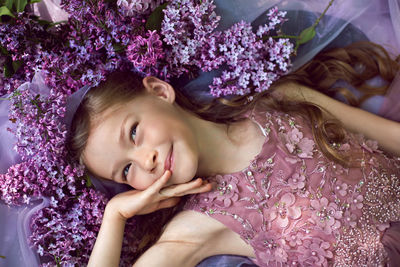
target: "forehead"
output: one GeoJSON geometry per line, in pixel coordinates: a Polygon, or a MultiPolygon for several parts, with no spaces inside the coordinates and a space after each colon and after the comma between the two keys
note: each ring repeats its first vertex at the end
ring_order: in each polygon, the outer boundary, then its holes
{"type": "Polygon", "coordinates": [[[90,132],[90,136],[93,131],[105,122],[110,123],[118,121],[118,117],[124,114],[142,114],[138,112],[147,106],[149,96],[144,95],[138,95],[134,98],[129,100],[122,103],[115,104],[110,107],[99,113],[94,115],[91,119],[90,132]]]}

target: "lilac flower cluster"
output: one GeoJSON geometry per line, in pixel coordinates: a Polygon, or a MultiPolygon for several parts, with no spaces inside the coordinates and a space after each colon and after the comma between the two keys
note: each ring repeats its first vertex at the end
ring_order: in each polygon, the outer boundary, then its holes
{"type": "Polygon", "coordinates": [[[3,68],[7,67],[13,71],[19,65],[15,73],[11,78],[3,75],[3,73],[0,74],[0,95],[3,95],[11,93],[23,83],[31,80],[35,71],[43,62],[41,51],[55,47],[60,43],[60,39],[56,38],[42,38],[47,37],[52,34],[46,31],[43,25],[40,25],[38,21],[28,20],[28,13],[21,13],[20,17],[16,18],[15,22],[11,24],[2,23],[0,30],[0,66],[3,68]]]}
{"type": "Polygon", "coordinates": [[[127,16],[133,16],[136,14],[148,14],[165,1],[166,0],[117,0],[117,4],[120,8],[121,13],[127,16]]]}
{"type": "Polygon", "coordinates": [[[134,67],[138,70],[149,75],[160,76],[167,76],[163,75],[165,68],[163,68],[159,71],[161,63],[159,63],[165,56],[162,46],[162,42],[159,35],[154,31],[148,31],[145,36],[137,35],[127,48],[126,53],[128,59],[132,62],[134,67]]]}
{"type": "Polygon", "coordinates": [[[18,139],[16,149],[21,156],[23,162],[10,167],[7,173],[0,175],[0,187],[2,194],[2,199],[8,204],[30,203],[38,197],[47,196],[50,200],[47,207],[33,215],[31,226],[31,243],[36,247],[44,265],[53,266],[55,257],[61,262],[78,263],[86,260],[89,254],[87,247],[92,247],[100,225],[106,201],[104,196],[92,188],[88,188],[84,179],[82,166],[67,161],[67,152],[64,145],[66,136],[66,126],[61,121],[65,111],[65,95],[52,89],[48,95],[42,87],[41,94],[32,86],[21,86],[14,94],[11,100],[10,120],[18,122],[12,130],[18,139]],[[50,259],[49,263],[44,259],[50,259]]]}
{"type": "MultiPolygon", "coordinates": [[[[124,16],[111,7],[104,1],[76,1],[62,1],[62,6],[70,15],[68,24],[62,25],[59,30],[60,38],[67,40],[67,44],[55,49],[45,52],[44,62],[40,68],[46,72],[46,81],[48,85],[68,95],[85,85],[95,85],[103,79],[105,75],[118,68],[132,68],[125,56],[124,51],[125,47],[134,40],[134,33],[138,31],[137,26],[141,24],[136,19],[124,16]]],[[[141,34],[142,30],[138,32],[141,34]]]]}
{"type": "MultiPolygon", "coordinates": [[[[86,260],[93,246],[101,221],[106,199],[102,194],[86,186],[82,166],[69,162],[65,147],[66,129],[62,121],[65,111],[65,103],[66,97],[84,85],[97,83],[108,73],[117,68],[133,68],[124,51],[125,47],[134,42],[136,37],[144,32],[143,21],[138,18],[125,18],[102,1],[66,1],[63,6],[70,14],[69,22],[58,26],[49,31],[23,14],[14,24],[6,24],[1,29],[1,45],[14,61],[24,59],[24,65],[10,78],[5,80],[6,85],[1,94],[12,93],[11,101],[10,120],[16,124],[12,130],[18,140],[15,148],[22,158],[22,162],[11,167],[6,174],[0,174],[0,187],[2,199],[9,204],[29,203],[42,196],[50,197],[50,205],[33,216],[31,242],[36,247],[44,266],[54,266],[55,262],[73,264],[80,264],[86,260]],[[51,89],[38,91],[34,88],[21,87],[16,90],[23,82],[31,79],[36,70],[40,70],[45,76],[46,83],[51,89]],[[24,50],[30,54],[25,55],[24,50]]],[[[155,34],[150,34],[149,41],[157,41],[155,34]]]]}
{"type": "MultiPolygon", "coordinates": [[[[285,39],[267,37],[283,23],[285,14],[274,8],[268,13],[269,23],[262,26],[254,33],[248,23],[240,22],[223,32],[216,31],[220,19],[214,11],[215,7],[212,0],[191,0],[169,1],[164,11],[164,17],[160,31],[146,29],[146,18],[165,0],[118,0],[116,4],[106,0],[85,1],[81,0],[63,0],[61,5],[69,14],[68,22],[53,26],[41,24],[24,11],[10,23],[1,24],[0,33],[0,65],[11,64],[15,72],[12,77],[0,76],[0,95],[9,94],[12,102],[9,118],[16,125],[11,130],[18,139],[15,148],[22,158],[22,162],[10,167],[6,174],[0,174],[0,196],[8,204],[30,203],[38,197],[45,197],[48,201],[47,206],[36,213],[31,220],[31,243],[36,247],[44,266],[65,265],[80,265],[88,259],[101,223],[103,211],[107,200],[103,194],[94,190],[85,179],[82,166],[68,160],[65,142],[67,132],[63,120],[66,98],[84,85],[95,85],[116,69],[127,69],[147,75],[154,75],[165,80],[186,73],[195,74],[199,68],[206,72],[223,66],[224,71],[221,77],[216,77],[210,88],[214,96],[237,94],[241,95],[266,90],[274,80],[287,71],[290,65],[289,56],[294,47],[285,39]],[[48,89],[44,90],[19,85],[31,80],[37,71],[42,72],[48,89]]],[[[138,252],[141,231],[132,221],[126,228],[121,265],[130,265],[138,252]]]]}
{"type": "Polygon", "coordinates": [[[207,0],[201,1],[183,0],[181,1],[174,1],[169,4],[164,11],[164,19],[162,23],[161,33],[164,37],[164,42],[170,46],[170,51],[167,55],[166,61],[168,62],[169,68],[172,76],[178,76],[189,71],[194,66],[202,66],[201,57],[202,54],[200,52],[203,46],[213,39],[213,31],[217,28],[220,17],[214,12],[215,6],[212,0],[207,0]]]}
{"type": "Polygon", "coordinates": [[[269,20],[268,24],[260,26],[255,34],[250,23],[242,21],[234,25],[229,29],[223,32],[214,32],[220,19],[213,11],[215,7],[211,1],[201,1],[197,4],[193,1],[175,1],[167,6],[161,32],[166,43],[171,46],[171,53],[167,54],[167,61],[170,69],[175,71],[174,75],[179,75],[189,70],[195,66],[201,66],[202,71],[209,71],[223,66],[225,69],[220,77],[215,77],[213,83],[210,87],[212,96],[219,97],[229,95],[243,95],[255,92],[261,92],[267,90],[273,82],[289,70],[290,62],[290,56],[293,51],[293,46],[288,39],[281,38],[277,39],[269,37],[285,20],[286,13],[273,8],[266,14],[269,20]]]}
{"type": "MultiPolygon", "coordinates": [[[[93,247],[102,219],[102,215],[106,202],[105,198],[99,197],[99,193],[95,190],[91,188],[81,189],[76,199],[70,196],[60,199],[57,197],[51,197],[49,206],[38,211],[35,215],[31,225],[32,235],[31,240],[32,244],[36,246],[38,254],[44,259],[57,259],[58,262],[67,263],[71,266],[80,266],[83,262],[87,262],[90,254],[85,247],[93,247]]],[[[55,266],[51,260],[50,262],[44,262],[43,266],[55,266]]]]}

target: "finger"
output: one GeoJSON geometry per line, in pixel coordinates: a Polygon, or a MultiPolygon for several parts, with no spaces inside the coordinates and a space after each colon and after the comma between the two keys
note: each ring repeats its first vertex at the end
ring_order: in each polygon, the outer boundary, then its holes
{"type": "Polygon", "coordinates": [[[161,201],[159,202],[158,209],[169,208],[175,206],[179,203],[180,199],[179,197],[172,197],[174,198],[169,198],[161,201]]]}
{"type": "Polygon", "coordinates": [[[181,193],[195,188],[201,187],[203,182],[201,178],[199,178],[197,179],[192,181],[184,184],[175,185],[164,188],[161,190],[160,191],[160,195],[170,197],[177,196],[181,193]]]}
{"type": "Polygon", "coordinates": [[[179,197],[175,197],[171,198],[165,199],[151,205],[137,213],[139,215],[151,213],[160,209],[168,208],[176,206],[179,203],[180,199],[179,197]]]}
{"type": "Polygon", "coordinates": [[[148,191],[152,194],[158,193],[165,185],[168,181],[171,176],[171,171],[167,170],[168,171],[165,171],[163,175],[153,183],[150,187],[145,190],[148,191]]]}
{"type": "Polygon", "coordinates": [[[192,189],[179,193],[177,196],[182,196],[192,194],[204,193],[209,191],[212,190],[213,186],[211,183],[207,183],[205,184],[204,184],[200,187],[192,189]]]}

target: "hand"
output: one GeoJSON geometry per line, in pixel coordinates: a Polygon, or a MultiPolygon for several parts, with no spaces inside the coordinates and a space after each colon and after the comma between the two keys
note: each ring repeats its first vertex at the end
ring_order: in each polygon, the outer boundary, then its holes
{"type": "Polygon", "coordinates": [[[164,174],[149,187],[143,191],[135,190],[128,191],[117,195],[110,200],[106,208],[106,212],[114,214],[120,218],[125,220],[135,215],[146,214],[153,212],[160,209],[172,207],[176,205],[179,201],[179,197],[190,194],[194,194],[206,192],[212,190],[212,185],[206,182],[205,183],[199,178],[193,181],[184,184],[174,185],[164,188],[163,187],[171,176],[171,173],[168,169],[164,174]]]}

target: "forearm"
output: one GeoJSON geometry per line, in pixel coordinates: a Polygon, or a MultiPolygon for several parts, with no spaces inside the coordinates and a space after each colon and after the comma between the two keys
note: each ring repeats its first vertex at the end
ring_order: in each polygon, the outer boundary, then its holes
{"type": "Polygon", "coordinates": [[[125,225],[125,220],[117,216],[113,213],[114,211],[107,206],[105,210],[101,227],[97,237],[96,242],[91,254],[88,266],[99,267],[103,266],[106,267],[119,266],[122,244],[123,240],[123,236],[125,225]]]}
{"type": "Polygon", "coordinates": [[[306,101],[318,105],[327,111],[329,116],[331,116],[341,121],[345,128],[350,131],[363,134],[367,138],[378,141],[381,148],[400,157],[400,123],[389,120],[355,107],[352,107],[307,87],[295,84],[290,84],[287,86],[283,85],[277,88],[277,94],[290,100],[299,101],[306,101]]]}

